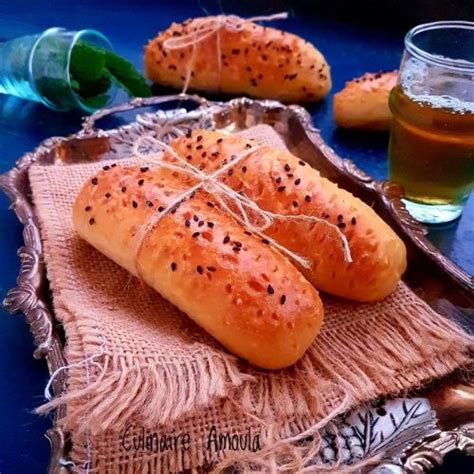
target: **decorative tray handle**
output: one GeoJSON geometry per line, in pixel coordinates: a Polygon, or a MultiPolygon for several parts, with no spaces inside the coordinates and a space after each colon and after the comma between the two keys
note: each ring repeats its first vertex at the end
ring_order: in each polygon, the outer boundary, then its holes
{"type": "Polygon", "coordinates": [[[208,107],[209,103],[206,99],[197,95],[181,94],[172,94],[174,95],[158,96],[143,98],[134,98],[127,102],[116,105],[111,107],[98,110],[89,116],[87,116],[83,119],[82,128],[78,135],[88,135],[97,132],[99,130],[95,125],[98,120],[110,115],[136,109],[137,108],[162,104],[174,101],[191,101],[203,107],[208,107]]]}

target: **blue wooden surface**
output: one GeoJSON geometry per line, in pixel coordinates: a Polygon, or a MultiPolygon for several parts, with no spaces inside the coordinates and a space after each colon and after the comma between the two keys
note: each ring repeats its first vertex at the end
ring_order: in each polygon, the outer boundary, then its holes
{"type": "MultiPolygon", "coordinates": [[[[203,14],[198,1],[140,2],[127,3],[95,0],[70,2],[46,1],[13,3],[0,0],[0,38],[4,39],[41,31],[50,26],[63,26],[71,29],[96,28],[110,38],[116,50],[140,66],[143,44],[172,21],[181,21],[188,17],[203,14]]],[[[22,316],[10,316],[0,309],[0,372],[2,381],[0,389],[0,473],[36,473],[45,471],[49,454],[48,444],[43,435],[50,423],[50,419],[37,417],[31,413],[32,409],[42,402],[42,393],[48,377],[44,361],[35,361],[31,356],[33,348],[32,339],[22,316]]],[[[325,55],[332,68],[334,91],[340,90],[345,81],[366,71],[387,70],[397,68],[402,50],[402,33],[392,33],[315,18],[295,11],[290,19],[276,24],[298,34],[315,43],[325,55]]],[[[80,117],[76,114],[61,114],[50,111],[38,105],[2,96],[0,100],[0,172],[7,171],[18,157],[35,147],[42,139],[55,135],[66,135],[79,129],[80,117]]],[[[341,156],[350,158],[368,173],[378,178],[385,178],[387,169],[386,160],[387,134],[345,133],[334,128],[331,116],[332,101],[330,97],[323,102],[310,107],[315,123],[322,131],[323,136],[341,156]]],[[[474,273],[474,200],[472,196],[463,217],[457,222],[432,230],[430,235],[444,252],[470,273],[474,273]]],[[[2,298],[10,287],[14,286],[18,268],[16,251],[21,244],[21,228],[8,206],[7,198],[0,195],[0,294],[2,298]]],[[[263,11],[254,9],[246,11],[230,8],[225,12],[252,15],[263,11]]],[[[278,10],[277,2],[267,2],[265,12],[278,10]]],[[[219,13],[219,8],[205,5],[213,13],[219,13]]]]}

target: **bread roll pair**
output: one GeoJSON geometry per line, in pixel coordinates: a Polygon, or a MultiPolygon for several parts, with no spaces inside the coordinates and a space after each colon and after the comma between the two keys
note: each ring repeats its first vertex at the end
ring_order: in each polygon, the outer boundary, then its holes
{"type": "MultiPolygon", "coordinates": [[[[394,290],[406,266],[406,251],[403,243],[370,207],[323,177],[314,169],[288,152],[275,150],[267,146],[256,147],[253,141],[209,131],[197,130],[173,141],[170,146],[183,159],[208,174],[231,162],[237,162],[217,179],[254,201],[260,208],[282,215],[301,215],[321,217],[321,223],[276,218],[265,233],[288,249],[308,259],[311,268],[300,268],[303,274],[285,257],[272,247],[268,239],[254,234],[237,223],[221,209],[219,200],[201,189],[170,211],[165,212],[181,194],[195,184],[195,177],[160,167],[152,171],[147,167],[124,168],[109,164],[85,183],[76,200],[73,211],[73,224],[80,236],[105,255],[141,279],[188,315],[233,353],[262,368],[276,369],[292,365],[300,358],[319,332],[323,317],[322,303],[314,286],[329,293],[360,301],[371,301],[383,298],[394,290]],[[345,260],[340,234],[334,227],[338,227],[348,240],[353,261],[345,260]],[[244,152],[248,153],[240,162],[235,158],[244,152]]],[[[165,161],[176,162],[175,154],[166,151],[163,157],[165,161]]]]}
{"type": "Polygon", "coordinates": [[[389,95],[392,88],[396,86],[398,74],[398,71],[381,73],[367,73],[360,77],[347,82],[344,89],[334,95],[333,104],[333,113],[335,122],[339,127],[372,130],[389,130],[392,115],[389,106],[389,95]]]}
{"type": "MultiPolygon", "coordinates": [[[[316,216],[338,227],[348,240],[353,261],[349,262],[345,259],[341,240],[336,230],[322,223],[309,223],[303,220],[275,219],[271,227],[264,232],[287,248],[309,259],[312,268],[299,268],[314,286],[328,293],[358,301],[372,301],[382,299],[394,291],[406,267],[406,250],[402,241],[386,223],[368,205],[323,177],[317,171],[287,151],[280,151],[267,146],[260,147],[232,168],[220,178],[225,184],[249,197],[261,208],[277,214],[316,216]]],[[[243,152],[255,146],[255,142],[211,131],[197,130],[172,142],[171,147],[190,163],[208,173],[215,171],[243,152]]],[[[172,162],[176,159],[169,153],[165,153],[165,159],[172,162]]]]}
{"type": "Polygon", "coordinates": [[[329,67],[324,57],[314,46],[296,35],[231,16],[193,18],[180,24],[174,23],[166,30],[162,32],[145,46],[144,63],[146,75],[153,82],[174,87],[182,90],[187,81],[187,74],[190,73],[189,85],[191,89],[209,92],[219,92],[263,98],[269,98],[287,102],[299,102],[316,101],[326,96],[331,86],[331,80],[329,67]]]}
{"type": "Polygon", "coordinates": [[[275,369],[290,366],[300,358],[319,332],[323,317],[322,303],[315,289],[288,260],[259,238],[251,234],[218,209],[216,201],[204,191],[198,192],[171,212],[164,214],[147,232],[143,232],[143,226],[157,218],[176,196],[186,190],[188,185],[165,169],[151,170],[146,167],[125,168],[105,165],[104,169],[85,183],[75,202],[73,212],[73,225],[80,236],[105,255],[130,272],[139,277],[184,312],[233,353],[262,368],[275,369]]]}

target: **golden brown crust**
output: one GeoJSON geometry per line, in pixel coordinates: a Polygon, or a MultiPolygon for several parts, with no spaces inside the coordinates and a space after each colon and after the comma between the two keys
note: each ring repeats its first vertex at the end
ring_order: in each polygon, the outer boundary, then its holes
{"type": "MultiPolygon", "coordinates": [[[[255,201],[261,208],[280,214],[292,215],[301,214],[320,217],[339,227],[349,241],[353,263],[345,263],[340,239],[335,231],[324,224],[308,224],[308,222],[276,220],[266,233],[291,250],[310,259],[313,265],[311,270],[302,270],[305,275],[316,287],[329,293],[360,301],[369,301],[382,299],[393,291],[406,267],[406,250],[403,243],[386,223],[368,206],[348,192],[323,177],[314,169],[288,152],[264,147],[252,153],[242,161],[228,174],[223,177],[222,181],[255,201]]],[[[188,137],[182,137],[172,142],[172,146],[181,156],[190,156],[189,162],[196,166],[203,165],[206,172],[210,172],[221,167],[224,161],[256,144],[235,136],[229,136],[216,132],[197,130],[188,137]]],[[[165,154],[168,160],[173,160],[169,154],[165,154]]]]}
{"type": "Polygon", "coordinates": [[[249,235],[227,215],[212,207],[213,201],[206,193],[200,192],[180,205],[174,213],[168,213],[147,233],[136,260],[136,236],[140,228],[185,189],[186,185],[167,170],[149,170],[117,167],[107,167],[85,183],[76,200],[73,212],[74,226],[79,235],[107,256],[136,275],[135,263],[142,279],[188,315],[232,352],[263,368],[279,368],[291,365],[304,353],[319,331],[323,315],[322,304],[317,293],[296,268],[272,248],[253,235],[249,235]]]}
{"type": "MultiPolygon", "coordinates": [[[[322,98],[330,91],[331,83],[329,67],[321,53],[310,44],[301,38],[290,33],[246,21],[241,21],[237,30],[224,27],[196,45],[190,88],[199,90],[247,95],[260,98],[270,98],[288,102],[316,101],[322,98]],[[221,66],[218,60],[218,40],[220,42],[221,66]]],[[[154,82],[183,89],[192,54],[192,46],[167,51],[163,44],[168,38],[178,38],[199,30],[205,21],[212,17],[187,20],[180,24],[174,23],[146,45],[144,59],[146,76],[154,82]]]]}
{"type": "Polygon", "coordinates": [[[394,71],[383,73],[367,73],[360,77],[347,82],[344,89],[334,95],[333,109],[334,119],[337,125],[344,128],[357,128],[371,130],[388,130],[390,126],[391,116],[391,112],[389,108],[389,94],[391,90],[396,84],[398,75],[398,71],[394,71]]]}

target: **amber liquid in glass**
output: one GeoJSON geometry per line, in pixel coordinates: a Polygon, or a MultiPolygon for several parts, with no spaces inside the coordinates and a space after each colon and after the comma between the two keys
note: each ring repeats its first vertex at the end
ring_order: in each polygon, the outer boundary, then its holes
{"type": "Polygon", "coordinates": [[[409,200],[424,204],[438,205],[463,203],[467,198],[474,182],[474,113],[470,111],[459,112],[449,108],[435,108],[428,102],[417,102],[408,97],[398,84],[390,93],[390,106],[393,116],[389,149],[390,179],[402,185],[409,200]]]}

